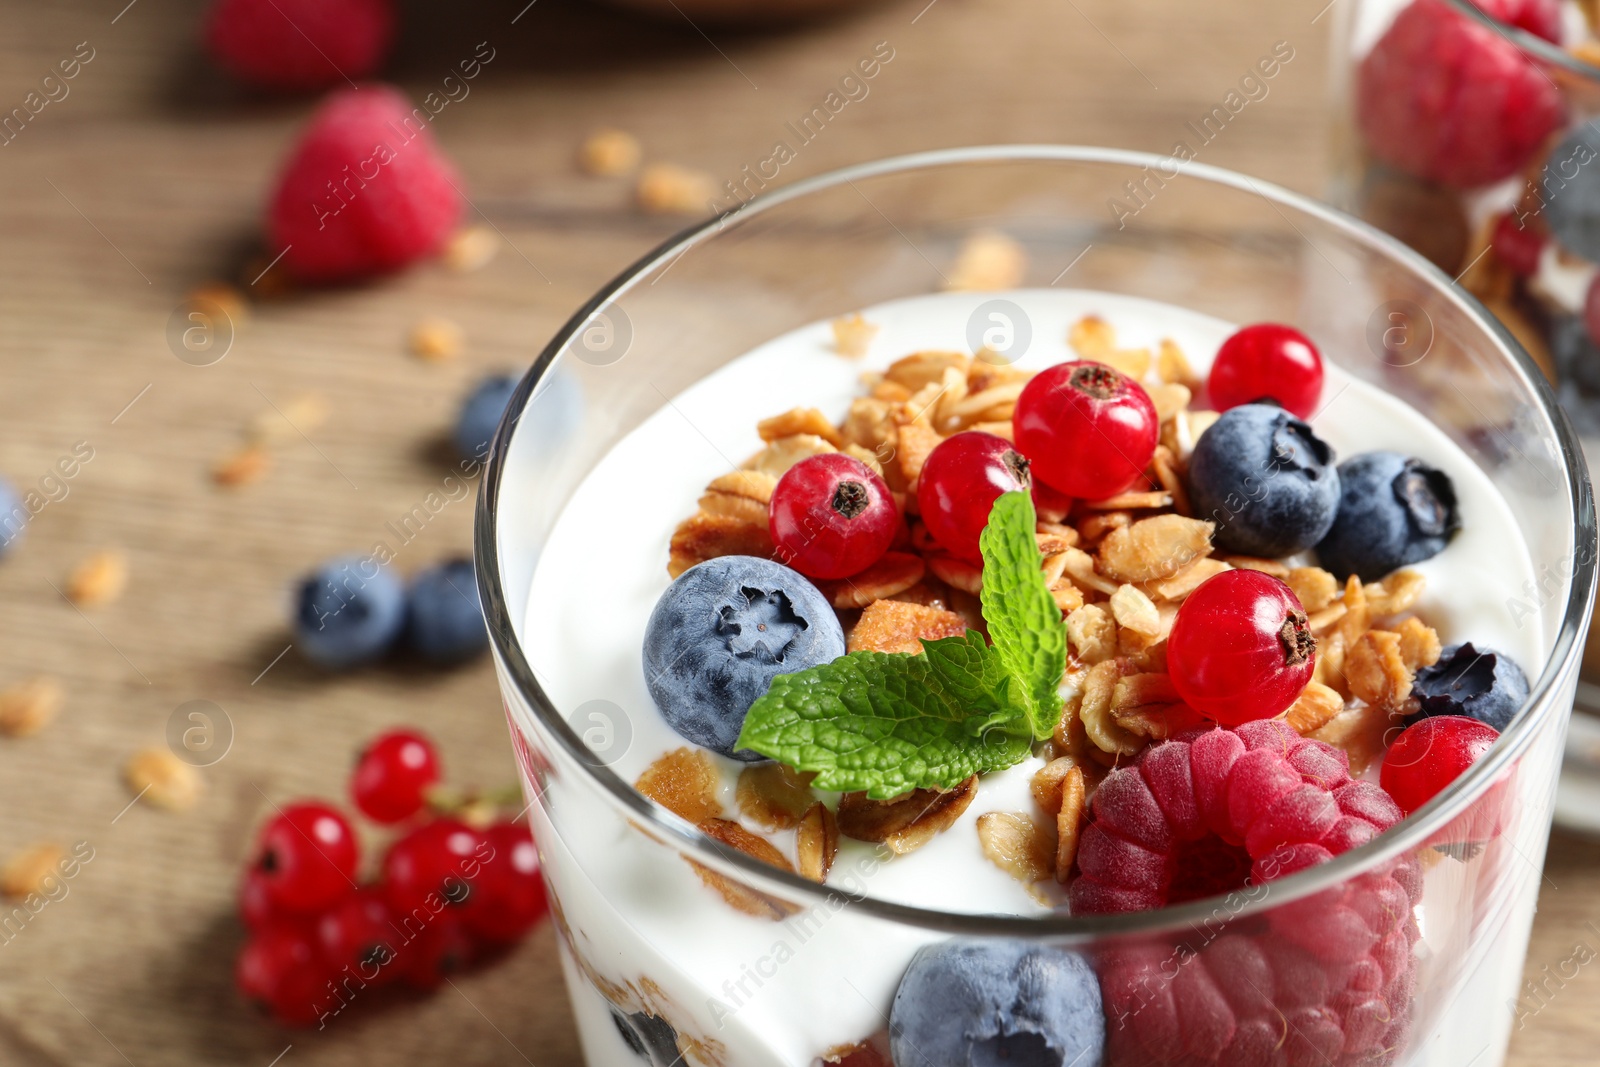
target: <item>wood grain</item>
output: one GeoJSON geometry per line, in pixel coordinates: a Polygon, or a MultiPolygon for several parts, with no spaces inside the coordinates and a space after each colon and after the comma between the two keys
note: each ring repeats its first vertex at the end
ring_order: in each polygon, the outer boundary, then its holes
{"type": "MultiPolygon", "coordinates": [[[[0,742],[0,854],[42,840],[90,843],[95,855],[60,899],[0,947],[0,1062],[13,1066],[230,1065],[505,1064],[575,1067],[580,1061],[548,929],[496,968],[466,976],[433,997],[357,1007],[322,1032],[287,1034],[254,1021],[234,998],[229,974],[240,939],[231,899],[251,830],[273,805],[303,794],[337,794],[359,740],[394,722],[421,723],[439,738],[453,778],[493,786],[513,775],[493,678],[487,665],[440,675],[383,668],[330,680],[283,651],[287,583],[320,557],[369,545],[448,474],[439,445],[461,393],[487,369],[520,366],[589,292],[674,227],[631,210],[626,182],[581,178],[570,163],[580,137],[602,123],[636,131],[651,158],[675,160],[733,180],[881,41],[895,52],[877,80],[782,172],[783,181],[884,154],[989,141],[1085,142],[1167,151],[1280,39],[1296,51],[1269,91],[1201,150],[1201,158],[1315,192],[1323,181],[1327,21],[1311,24],[1319,4],[992,0],[905,0],[785,31],[702,30],[675,16],[655,21],[563,0],[451,3],[410,2],[392,77],[419,97],[482,40],[497,52],[470,95],[438,117],[437,135],[468,177],[473,201],[514,244],[480,272],[458,276],[431,266],[387,283],[256,305],[225,360],[201,369],[176,360],[166,344],[167,319],[191,285],[236,272],[255,245],[259,204],[309,102],[261,100],[235,90],[205,64],[195,44],[203,5],[193,0],[0,5],[0,110],[8,110],[82,40],[95,50],[65,99],[47,106],[0,155],[0,470],[28,488],[81,441],[94,453],[0,568],[0,686],[46,671],[62,679],[68,696],[60,718],[37,738],[0,742]],[[117,771],[129,753],[160,742],[175,708],[197,698],[221,705],[235,730],[229,755],[207,770],[199,809],[179,816],[129,804],[117,771]],[[223,492],[208,477],[248,420],[305,392],[327,398],[331,419],[281,448],[261,483],[223,492]],[[113,545],[129,554],[132,582],[118,603],[81,615],[53,588],[82,556],[113,545]],[[425,313],[461,323],[468,350],[455,364],[426,365],[405,353],[406,330],[425,313]]],[[[1600,921],[1600,846],[1557,837],[1529,968],[1560,964],[1600,921]]],[[[1587,966],[1516,1034],[1513,1064],[1592,1063],[1600,971],[1587,966]]],[[[469,547],[470,502],[451,503],[399,556],[403,572],[469,547]]]]}

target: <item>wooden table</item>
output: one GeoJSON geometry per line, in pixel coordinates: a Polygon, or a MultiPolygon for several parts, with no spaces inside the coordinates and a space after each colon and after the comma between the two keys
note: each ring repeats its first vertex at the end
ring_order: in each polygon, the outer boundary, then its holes
{"type": "MultiPolygon", "coordinates": [[[[474,202],[514,242],[483,270],[462,276],[431,266],[381,285],[257,305],[225,360],[204,369],[175,360],[165,338],[170,313],[193,284],[236,274],[255,243],[260,204],[308,102],[248,99],[209,68],[194,44],[203,4],[187,0],[104,0],[44,5],[11,1],[0,12],[0,112],[19,104],[40,77],[84,40],[95,52],[63,100],[51,104],[0,152],[0,470],[26,489],[81,440],[95,457],[40,514],[0,570],[0,686],[43,671],[61,678],[68,696],[61,718],[37,738],[0,743],[0,856],[36,841],[89,842],[95,856],[57,900],[0,947],[0,1062],[20,1067],[130,1065],[578,1064],[578,1053],[548,929],[500,966],[465,977],[436,996],[349,1014],[324,1032],[286,1033],[255,1022],[234,997],[229,973],[240,939],[231,897],[252,830],[272,804],[305,794],[338,795],[355,746],[383,726],[410,721],[434,732],[456,781],[498,785],[513,775],[493,678],[486,664],[444,675],[384,669],[327,679],[284,651],[286,585],[331,552],[367,547],[445,477],[439,444],[464,389],[487,369],[522,365],[583,296],[673,227],[630,210],[627,184],[579,177],[571,162],[577,140],[600,123],[636,130],[650,154],[728,177],[767,155],[785,122],[812,109],[850,67],[886,40],[895,55],[871,87],[785,170],[793,177],[888,153],[981,142],[1058,140],[1166,150],[1279,40],[1291,42],[1295,59],[1201,157],[1314,192],[1323,176],[1327,32],[1312,4],[1244,0],[1226,9],[1168,0],[1132,5],[1109,0],[907,0],[790,33],[741,34],[677,20],[656,24],[566,0],[489,2],[409,4],[393,77],[418,98],[485,40],[496,59],[434,126],[469,180],[474,202]],[[184,815],[133,805],[118,772],[130,752],[161,742],[175,708],[197,698],[221,705],[235,732],[229,755],[204,771],[204,802],[184,815]],[[291,433],[263,482],[229,492],[210,484],[210,470],[252,418],[310,392],[326,399],[332,417],[303,439],[291,433]],[[132,581],[120,602],[82,614],[55,591],[74,562],[107,545],[127,551],[132,581]],[[428,365],[405,354],[406,329],[423,313],[463,323],[468,351],[455,364],[428,365]]],[[[1529,965],[1533,977],[1600,941],[1600,845],[1556,837],[1529,965]]],[[[1589,1064],[1599,1035],[1600,968],[1580,967],[1515,1037],[1514,1064],[1589,1064]]],[[[451,503],[400,556],[403,571],[469,548],[470,503],[451,503]]]]}

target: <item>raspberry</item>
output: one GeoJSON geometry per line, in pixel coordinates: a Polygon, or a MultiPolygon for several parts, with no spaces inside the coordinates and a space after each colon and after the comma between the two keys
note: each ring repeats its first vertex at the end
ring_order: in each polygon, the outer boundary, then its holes
{"type": "Polygon", "coordinates": [[[216,61],[242,80],[265,89],[296,91],[327,88],[351,78],[362,78],[373,74],[387,54],[395,36],[396,17],[392,0],[220,0],[210,12],[205,29],[206,44],[216,61]]]}
{"type": "MultiPolygon", "coordinates": [[[[1382,160],[1414,176],[1456,187],[1474,187],[1507,178],[1526,164],[1563,121],[1563,101],[1551,79],[1501,34],[1451,10],[1443,0],[1415,0],[1395,21],[1358,68],[1357,121],[1371,151],[1382,160]]],[[[1528,0],[1497,0],[1481,5],[1492,14],[1517,18],[1522,25],[1546,28],[1541,6],[1528,0]]]]}
{"type": "Polygon", "coordinates": [[[283,263],[301,278],[314,281],[346,281],[397,270],[438,251],[460,221],[462,203],[457,172],[435,145],[425,109],[412,109],[400,91],[380,84],[332,93],[312,119],[285,168],[269,205],[267,227],[273,249],[283,249],[283,263]]]}
{"type": "MultiPolygon", "coordinates": [[[[1409,1029],[1414,966],[1411,947],[1419,935],[1412,911],[1421,894],[1420,871],[1409,856],[1317,894],[1236,920],[1230,908],[1218,907],[1219,921],[1192,928],[1182,941],[1140,942],[1111,949],[1098,959],[1107,1016],[1109,1065],[1179,1062],[1190,1064],[1316,1063],[1336,1067],[1389,1063],[1409,1029]]],[[[1380,788],[1350,779],[1345,755],[1325,744],[1301,738],[1280,721],[1267,720],[1187,736],[1148,749],[1134,764],[1111,772],[1094,796],[1070,893],[1073,911],[1080,914],[1153,908],[1262,885],[1363,843],[1401,818],[1398,809],[1380,788]]],[[[1259,888],[1245,902],[1262,899],[1259,888]]]]}

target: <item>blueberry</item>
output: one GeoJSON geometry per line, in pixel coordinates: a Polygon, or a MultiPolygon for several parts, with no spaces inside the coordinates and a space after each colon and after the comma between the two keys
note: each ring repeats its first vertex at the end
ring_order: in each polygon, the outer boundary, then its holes
{"type": "Polygon", "coordinates": [[[1029,941],[955,940],[919,949],[895,994],[890,1017],[890,1049],[894,1063],[926,1067],[1097,1067],[1103,1060],[1106,1036],[1099,983],[1090,965],[1080,955],[1029,941]]]}
{"type": "Polygon", "coordinates": [[[0,557],[13,549],[33,516],[25,504],[23,499],[8,480],[0,477],[0,557]]]}
{"type": "Polygon", "coordinates": [[[1544,214],[1553,237],[1569,251],[1591,261],[1600,261],[1600,169],[1593,165],[1600,150],[1600,134],[1582,123],[1551,153],[1542,181],[1544,214]]]}
{"type": "Polygon", "coordinates": [[[648,689],[668,723],[688,741],[736,758],[751,760],[762,758],[748,750],[732,751],[750,705],[766,692],[773,678],[832,661],[846,653],[843,630],[828,600],[800,574],[773,561],[747,556],[724,556],[696,565],[679,576],[658,601],[649,620],[644,639],[643,662],[648,689]]]}
{"type": "Polygon", "coordinates": [[[1469,642],[1446,647],[1435,665],[1419,669],[1414,678],[1413,693],[1419,700],[1421,710],[1406,719],[1408,725],[1425,717],[1447,715],[1471,717],[1503,732],[1530,694],[1529,683],[1522,669],[1509,657],[1489,649],[1479,650],[1469,642]]]}
{"type": "Polygon", "coordinates": [[[624,1013],[614,1007],[611,1013],[613,1022],[629,1049],[654,1067],[676,1067],[685,1062],[678,1047],[676,1031],[669,1023],[657,1016],[644,1012],[624,1013]]]}
{"type": "Polygon", "coordinates": [[[463,662],[483,652],[488,647],[488,636],[479,598],[473,563],[471,559],[453,559],[420,572],[413,578],[407,591],[406,641],[410,649],[423,659],[436,664],[453,664],[463,662]]]}
{"type": "MultiPolygon", "coordinates": [[[[514,375],[498,374],[482,380],[467,397],[460,410],[453,436],[455,445],[462,457],[482,459],[486,454],[494,434],[519,381],[514,375]]],[[[540,436],[540,443],[548,447],[558,444],[575,429],[582,412],[583,394],[579,380],[566,368],[558,367],[545,376],[522,415],[523,423],[540,436]]]]}
{"type": "Polygon", "coordinates": [[[1600,346],[1595,345],[1581,317],[1570,315],[1557,315],[1552,318],[1549,329],[1549,341],[1558,381],[1558,398],[1579,433],[1589,435],[1600,434],[1600,346]]]}
{"type": "Polygon", "coordinates": [[[344,669],[376,660],[389,648],[402,629],[405,616],[405,597],[399,581],[372,558],[353,555],[330,560],[300,582],[294,602],[293,626],[298,647],[311,661],[330,669],[344,669]]]}
{"type": "Polygon", "coordinates": [[[1398,568],[1428,559],[1442,551],[1461,526],[1454,485],[1447,474],[1414,458],[1385,450],[1357,455],[1339,466],[1341,493],[1338,514],[1326,537],[1316,547],[1321,564],[1342,580],[1355,573],[1362,581],[1376,581],[1398,568]]]}
{"type": "Polygon", "coordinates": [[[1228,551],[1263,557],[1279,557],[1305,550],[1321,540],[1334,521],[1340,493],[1340,477],[1334,466],[1334,450],[1314,434],[1310,426],[1276,405],[1254,403],[1231,408],[1201,435],[1189,463],[1189,489],[1195,515],[1216,523],[1215,544],[1228,551]]]}

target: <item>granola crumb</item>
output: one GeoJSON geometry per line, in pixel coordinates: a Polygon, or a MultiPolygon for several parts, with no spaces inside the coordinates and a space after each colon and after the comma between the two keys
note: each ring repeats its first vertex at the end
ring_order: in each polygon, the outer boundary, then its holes
{"type": "Polygon", "coordinates": [[[249,305],[243,293],[228,283],[218,281],[205,283],[192,289],[187,296],[187,304],[208,305],[223,316],[236,331],[249,319],[249,305]]]}
{"type": "Polygon", "coordinates": [[[26,847],[13,854],[0,869],[0,895],[14,900],[45,891],[48,887],[48,880],[59,871],[66,854],[64,849],[54,843],[40,842],[26,847]]]}
{"type": "Polygon", "coordinates": [[[81,607],[96,607],[108,604],[119,598],[125,589],[128,581],[129,566],[126,554],[119,549],[107,549],[91,554],[75,566],[66,578],[66,594],[71,601],[81,607]]]}
{"type": "Polygon", "coordinates": [[[182,811],[193,807],[198,800],[203,788],[203,781],[197,769],[163,748],[147,748],[137,753],[129,759],[124,768],[124,778],[128,787],[140,798],[157,807],[172,811],[182,811]]]}
{"type": "Polygon", "coordinates": [[[586,174],[597,177],[617,177],[632,173],[639,165],[642,155],[642,148],[637,138],[626,131],[615,128],[603,128],[593,131],[579,146],[577,157],[578,166],[586,174]]]}
{"type": "Polygon", "coordinates": [[[645,769],[634,785],[638,791],[684,819],[697,825],[721,817],[721,806],[717,799],[718,780],[714,765],[705,751],[685,746],[666,753],[645,769]]]}
{"type": "Polygon", "coordinates": [[[714,182],[710,175],[702,171],[666,162],[656,162],[648,165],[640,172],[635,192],[638,205],[645,213],[660,215],[699,215],[708,213],[716,198],[714,182]]]}
{"type": "Polygon", "coordinates": [[[452,236],[444,251],[444,261],[447,268],[456,273],[468,273],[481,269],[494,259],[502,243],[499,234],[489,226],[471,226],[462,229],[452,236]]]}
{"type": "Polygon", "coordinates": [[[0,691],[0,734],[15,738],[32,736],[43,730],[57,715],[64,699],[61,683],[51,676],[40,675],[0,691]]]}
{"type": "Polygon", "coordinates": [[[1054,874],[1056,848],[1047,827],[1024,813],[990,812],[977,817],[976,829],[982,851],[990,861],[1025,886],[1029,886],[1054,874]]]}
{"type": "Polygon", "coordinates": [[[215,463],[212,469],[212,478],[216,485],[231,488],[251,484],[261,480],[270,468],[271,456],[265,447],[257,443],[249,443],[230,452],[215,463]]]}
{"type": "Polygon", "coordinates": [[[866,355],[872,340],[879,330],[879,326],[869,322],[859,312],[834,319],[831,324],[834,340],[835,350],[841,355],[854,360],[866,355]]]}
{"type": "Polygon", "coordinates": [[[1067,771],[1062,780],[1061,801],[1057,816],[1057,835],[1056,878],[1062,885],[1068,882],[1075,862],[1083,821],[1087,806],[1087,792],[1084,774],[1081,768],[1074,766],[1067,771]]]}
{"type": "Polygon", "coordinates": [[[997,230],[982,230],[968,235],[947,278],[945,288],[951,290],[995,291],[1014,288],[1022,282],[1027,268],[1027,253],[1015,238],[997,230]]]}
{"type": "Polygon", "coordinates": [[[464,335],[460,326],[451,319],[429,316],[418,321],[409,329],[408,344],[413,355],[430,362],[442,362],[455,359],[461,354],[464,346],[464,335]]]}

